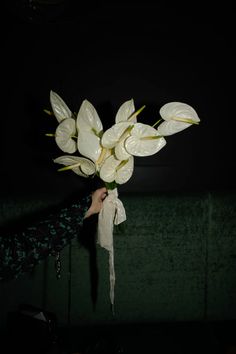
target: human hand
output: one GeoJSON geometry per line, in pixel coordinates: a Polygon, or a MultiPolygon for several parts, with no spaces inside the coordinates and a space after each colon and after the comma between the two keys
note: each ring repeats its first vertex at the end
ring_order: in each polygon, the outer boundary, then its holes
{"type": "Polygon", "coordinates": [[[90,207],[86,213],[85,216],[85,218],[87,218],[94,214],[99,213],[102,208],[103,204],[103,200],[106,198],[107,194],[107,189],[104,187],[103,187],[96,190],[92,193],[92,202],[90,207]]]}

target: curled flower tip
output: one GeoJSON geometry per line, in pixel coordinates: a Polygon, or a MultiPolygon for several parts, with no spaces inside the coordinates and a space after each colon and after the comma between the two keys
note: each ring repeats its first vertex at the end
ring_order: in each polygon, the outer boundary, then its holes
{"type": "Polygon", "coordinates": [[[132,119],[133,118],[137,117],[143,110],[146,106],[147,105],[143,105],[140,109],[134,112],[128,119],[128,121],[132,119]]]}
{"type": "Polygon", "coordinates": [[[51,133],[46,133],[45,136],[51,137],[55,137],[55,134],[51,133]]]}
{"type": "Polygon", "coordinates": [[[42,110],[47,114],[52,116],[53,115],[54,115],[52,111],[46,109],[42,110]]]}

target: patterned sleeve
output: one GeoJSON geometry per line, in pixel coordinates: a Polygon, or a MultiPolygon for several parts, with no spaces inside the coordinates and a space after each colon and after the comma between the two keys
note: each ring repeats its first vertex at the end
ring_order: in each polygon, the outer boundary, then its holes
{"type": "Polygon", "coordinates": [[[58,256],[60,251],[71,242],[71,240],[77,236],[83,224],[85,214],[91,204],[91,195],[79,199],[81,200],[78,203],[70,205],[69,207],[60,209],[58,212],[52,213],[45,219],[39,221],[33,225],[27,227],[22,231],[9,235],[0,235],[0,280],[6,280],[16,278],[22,273],[30,271],[41,261],[45,259],[50,255],[58,256]]]}

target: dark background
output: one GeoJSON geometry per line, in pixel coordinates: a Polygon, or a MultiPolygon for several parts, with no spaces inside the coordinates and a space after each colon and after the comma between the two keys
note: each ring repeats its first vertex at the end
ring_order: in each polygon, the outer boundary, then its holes
{"type": "Polygon", "coordinates": [[[63,154],[51,138],[45,137],[45,133],[54,132],[57,125],[56,120],[43,112],[44,108],[50,109],[49,93],[51,89],[61,96],[73,112],[77,111],[85,97],[95,106],[105,128],[110,127],[114,122],[116,112],[123,102],[133,98],[137,109],[145,104],[146,108],[139,117],[140,121],[152,124],[159,118],[159,110],[163,104],[173,101],[180,101],[191,105],[198,113],[201,123],[166,139],[168,144],[155,156],[135,159],[134,174],[128,182],[120,187],[121,192],[147,191],[230,190],[235,188],[235,167],[234,146],[235,134],[234,91],[233,20],[234,14],[232,5],[227,3],[215,5],[193,2],[184,4],[165,1],[117,2],[100,1],[94,2],[62,1],[9,1],[4,4],[2,13],[3,29],[1,76],[2,95],[1,140],[1,195],[26,195],[42,193],[65,194],[96,185],[99,181],[80,178],[72,172],[59,173],[52,159],[63,154]]]}
{"type": "MultiPolygon", "coordinates": [[[[45,133],[54,132],[58,122],[43,112],[44,107],[50,109],[49,93],[52,89],[63,98],[72,111],[77,111],[85,97],[95,106],[106,129],[113,124],[117,110],[124,101],[133,98],[137,109],[145,104],[146,108],[139,117],[140,121],[152,124],[159,118],[159,109],[167,102],[180,101],[190,104],[197,112],[201,120],[200,124],[167,138],[167,144],[157,155],[136,159],[133,177],[119,188],[120,192],[134,192],[134,197],[121,199],[127,208],[128,224],[116,239],[117,305],[119,318],[129,322],[132,316],[132,332],[124,326],[125,338],[131,338],[130,349],[136,344],[136,351],[140,352],[154,345],[166,351],[171,347],[176,352],[200,352],[206,337],[212,350],[206,351],[216,353],[219,345],[227,339],[235,344],[235,326],[222,328],[204,327],[202,331],[186,323],[182,326],[153,331],[137,331],[134,322],[148,319],[220,319],[235,318],[235,249],[234,242],[236,173],[235,168],[235,126],[234,33],[235,13],[229,1],[213,3],[196,1],[183,2],[157,1],[92,1],[34,0],[1,1],[2,40],[1,45],[1,117],[0,134],[1,218],[4,222],[45,207],[48,202],[75,192],[95,188],[99,181],[83,179],[71,172],[59,173],[52,159],[63,154],[52,139],[45,137],[45,133]],[[210,195],[199,192],[199,197],[155,198],[135,192],[200,191],[224,191],[210,195]]],[[[88,242],[92,248],[89,268],[87,251],[77,247],[67,248],[62,259],[63,276],[59,284],[55,275],[54,262],[39,270],[35,276],[10,283],[1,293],[1,321],[6,318],[7,311],[20,301],[41,303],[57,314],[61,323],[71,320],[73,324],[87,319],[93,323],[101,323],[111,316],[107,304],[107,259],[88,242]],[[99,291],[97,313],[93,313],[87,294],[95,289],[87,279],[96,282],[97,270],[90,271],[96,261],[99,267],[99,291]],[[71,279],[71,258],[74,266],[71,279]]],[[[25,347],[24,325],[15,332],[22,334],[25,347]]],[[[121,332],[115,332],[114,339],[123,338],[121,332]]],[[[79,339],[77,329],[74,336],[76,347],[79,339]]],[[[92,333],[88,333],[88,342],[91,348],[92,333]]],[[[105,340],[111,334],[106,328],[105,340]]]]}

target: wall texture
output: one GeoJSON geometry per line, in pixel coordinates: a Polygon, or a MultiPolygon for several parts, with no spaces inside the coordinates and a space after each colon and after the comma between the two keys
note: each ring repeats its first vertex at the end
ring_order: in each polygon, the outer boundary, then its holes
{"type": "MultiPolygon", "coordinates": [[[[1,326],[5,325],[8,313],[18,309],[19,304],[29,304],[55,313],[61,325],[102,324],[172,321],[186,321],[236,319],[236,193],[232,191],[217,191],[219,192],[179,193],[171,192],[167,193],[119,194],[127,212],[127,220],[114,229],[115,268],[116,274],[115,299],[115,316],[111,311],[109,297],[108,253],[96,244],[96,218],[86,222],[84,226],[84,235],[62,251],[62,275],[59,281],[56,277],[53,257],[38,265],[33,273],[23,275],[16,280],[0,284],[0,310],[1,326]]],[[[48,200],[37,198],[33,200],[12,200],[1,204],[1,223],[28,215],[33,211],[39,211],[50,205],[56,205],[59,200],[48,200]]]]}

